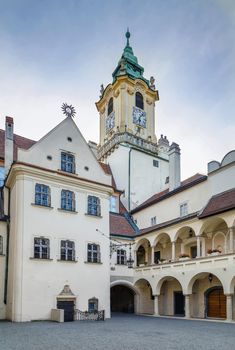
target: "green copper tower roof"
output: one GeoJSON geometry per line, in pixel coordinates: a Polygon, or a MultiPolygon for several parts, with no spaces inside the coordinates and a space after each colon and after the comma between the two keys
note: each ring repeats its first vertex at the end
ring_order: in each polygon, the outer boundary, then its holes
{"type": "Polygon", "coordinates": [[[112,75],[113,77],[113,82],[115,82],[117,77],[119,76],[128,75],[130,78],[135,79],[140,79],[144,80],[149,86],[149,81],[143,77],[144,68],[138,64],[138,60],[136,56],[135,57],[132,48],[129,43],[130,33],[128,28],[126,34],[127,42],[123,52],[122,56],[118,63],[118,65],[114,71],[112,75]]]}

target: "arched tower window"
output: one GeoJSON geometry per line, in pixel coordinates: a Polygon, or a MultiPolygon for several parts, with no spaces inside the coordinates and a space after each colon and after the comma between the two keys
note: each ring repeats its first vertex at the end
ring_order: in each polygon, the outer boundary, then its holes
{"type": "Polygon", "coordinates": [[[113,98],[110,98],[108,105],[108,116],[113,110],[113,98]]]}
{"type": "Polygon", "coordinates": [[[142,110],[144,109],[144,105],[143,96],[140,92],[136,92],[135,99],[136,99],[135,102],[136,107],[141,108],[142,110]]]}

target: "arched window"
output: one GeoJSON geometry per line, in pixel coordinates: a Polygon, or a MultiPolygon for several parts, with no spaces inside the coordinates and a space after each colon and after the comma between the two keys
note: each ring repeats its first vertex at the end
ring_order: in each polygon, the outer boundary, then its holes
{"type": "Polygon", "coordinates": [[[143,110],[144,109],[144,105],[143,96],[140,92],[136,92],[135,98],[136,98],[135,104],[136,106],[137,107],[143,110]]]}
{"type": "Polygon", "coordinates": [[[110,98],[108,105],[108,116],[113,110],[113,98],[110,98]]]}

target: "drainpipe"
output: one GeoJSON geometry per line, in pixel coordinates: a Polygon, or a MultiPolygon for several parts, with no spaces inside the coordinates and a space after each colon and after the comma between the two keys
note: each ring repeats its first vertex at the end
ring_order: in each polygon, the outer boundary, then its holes
{"type": "Polygon", "coordinates": [[[128,210],[130,213],[131,205],[130,201],[131,189],[130,191],[131,187],[131,178],[130,180],[131,172],[131,154],[132,148],[129,149],[128,164],[128,210]]]}
{"type": "Polygon", "coordinates": [[[130,201],[131,189],[131,182],[130,178],[131,174],[131,153],[132,149],[129,145],[125,145],[120,143],[120,146],[124,147],[129,148],[128,161],[128,211],[130,211],[130,207],[131,205],[130,201]]]}
{"type": "Polygon", "coordinates": [[[8,274],[9,256],[9,248],[10,230],[10,188],[5,186],[8,190],[8,207],[7,224],[7,236],[6,253],[5,271],[5,275],[4,292],[4,304],[7,304],[7,300],[8,284],[8,274]]]}

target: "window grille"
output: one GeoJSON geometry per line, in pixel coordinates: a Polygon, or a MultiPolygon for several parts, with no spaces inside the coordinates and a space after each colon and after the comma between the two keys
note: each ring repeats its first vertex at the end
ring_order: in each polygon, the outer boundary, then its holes
{"type": "Polygon", "coordinates": [[[69,153],[62,152],[61,155],[61,170],[71,173],[75,173],[75,159],[74,155],[73,155],[69,153]]]}
{"type": "Polygon", "coordinates": [[[88,209],[87,213],[90,215],[99,216],[101,215],[101,211],[100,200],[98,197],[94,196],[88,196],[88,209]]]}
{"type": "Polygon", "coordinates": [[[100,263],[101,260],[100,247],[98,244],[91,244],[89,243],[87,247],[87,261],[89,262],[96,263],[100,263]]]}
{"type": "Polygon", "coordinates": [[[61,193],[61,209],[71,211],[75,211],[75,196],[74,192],[67,190],[62,190],[61,193]]]}
{"type": "Polygon", "coordinates": [[[34,258],[45,259],[49,259],[50,257],[50,243],[49,239],[43,238],[34,238],[34,258]]]}
{"type": "Polygon", "coordinates": [[[75,259],[75,243],[73,241],[67,240],[61,240],[61,260],[72,261],[76,260],[75,259]]]}
{"type": "Polygon", "coordinates": [[[35,203],[36,205],[47,206],[51,206],[51,197],[50,190],[49,186],[41,184],[36,184],[35,187],[35,203]]]}
{"type": "Polygon", "coordinates": [[[122,249],[118,249],[117,252],[117,264],[120,265],[126,265],[126,251],[122,249]]]}

